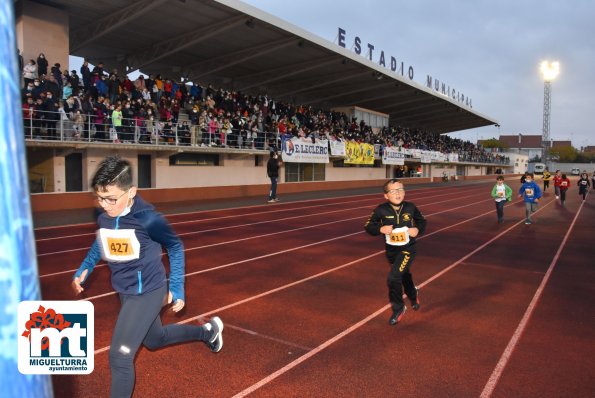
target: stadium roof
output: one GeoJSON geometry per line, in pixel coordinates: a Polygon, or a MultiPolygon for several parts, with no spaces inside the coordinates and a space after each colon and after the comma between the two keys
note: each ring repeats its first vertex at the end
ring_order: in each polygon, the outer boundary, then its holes
{"type": "Polygon", "coordinates": [[[450,132],[497,124],[497,122],[448,97],[399,75],[349,50],[322,39],[296,26],[237,0],[200,1],[196,0],[105,0],[99,1],[77,0],[42,1],[64,9],[69,15],[70,54],[88,58],[92,64],[103,61],[107,70],[118,68],[121,72],[127,65],[130,72],[137,69],[146,74],[157,74],[174,79],[184,78],[204,84],[212,83],[214,87],[250,94],[268,94],[271,98],[290,103],[309,105],[326,109],[355,106],[389,114],[391,124],[441,133],[450,132]]]}

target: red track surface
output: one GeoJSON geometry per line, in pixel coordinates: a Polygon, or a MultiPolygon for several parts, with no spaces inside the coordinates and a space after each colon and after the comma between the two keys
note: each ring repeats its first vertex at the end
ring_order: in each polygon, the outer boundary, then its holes
{"type": "MultiPolygon", "coordinates": [[[[505,207],[505,223],[497,224],[494,204],[489,195],[493,182],[468,185],[443,185],[409,190],[406,199],[415,202],[429,220],[426,234],[418,241],[418,255],[411,271],[420,290],[421,311],[408,311],[400,325],[390,327],[385,281],[388,270],[381,238],[368,236],[362,226],[373,208],[383,200],[380,194],[360,195],[172,215],[167,217],[184,241],[186,252],[186,307],[180,315],[164,309],[163,322],[200,322],[217,313],[225,322],[225,344],[221,353],[213,355],[203,343],[177,345],[152,352],[142,348],[137,356],[135,397],[477,397],[589,397],[595,390],[594,300],[595,258],[594,234],[595,194],[583,203],[572,188],[565,207],[558,205],[550,189],[543,199],[533,225],[523,225],[524,205],[516,199],[505,207]]],[[[86,285],[85,297],[95,306],[95,371],[86,376],[54,376],[55,397],[108,397],[110,378],[107,352],[119,304],[109,282],[109,268],[99,264],[86,285]]],[[[94,224],[36,229],[36,234],[43,300],[74,300],[69,280],[94,238],[94,224]]]]}

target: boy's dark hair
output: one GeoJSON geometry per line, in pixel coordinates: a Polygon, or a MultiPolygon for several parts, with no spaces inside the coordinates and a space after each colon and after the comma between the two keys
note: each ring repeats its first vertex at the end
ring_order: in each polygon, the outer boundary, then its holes
{"type": "Polygon", "coordinates": [[[497,180],[501,180],[504,181],[504,177],[502,175],[498,175],[500,176],[497,176],[497,180]]]}
{"type": "Polygon", "coordinates": [[[403,183],[397,178],[392,178],[385,182],[384,186],[383,184],[383,189],[384,193],[388,193],[388,186],[395,183],[403,183]]]}
{"type": "Polygon", "coordinates": [[[106,192],[108,186],[114,185],[125,191],[132,187],[132,169],[130,163],[126,160],[122,159],[118,156],[109,156],[102,161],[92,180],[92,188],[97,192],[106,192]]]}

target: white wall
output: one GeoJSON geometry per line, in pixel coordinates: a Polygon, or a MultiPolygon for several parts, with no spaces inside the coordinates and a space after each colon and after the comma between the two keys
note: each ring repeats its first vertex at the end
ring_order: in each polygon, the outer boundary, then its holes
{"type": "Polygon", "coordinates": [[[582,171],[580,172],[586,171],[590,177],[595,170],[595,163],[566,163],[548,162],[548,167],[551,172],[556,171],[554,170],[559,170],[563,173],[570,174],[572,168],[578,167],[582,171]]]}
{"type": "MultiPolygon", "coordinates": [[[[255,167],[255,154],[220,154],[220,166],[170,166],[168,157],[176,151],[152,152],[152,188],[208,187],[270,184],[266,172],[266,163],[268,159],[268,154],[259,155],[259,164],[255,167]]],[[[138,155],[146,153],[142,151],[119,150],[115,148],[101,148],[94,147],[80,150],[83,155],[83,190],[88,192],[90,182],[100,163],[106,156],[117,154],[130,162],[133,168],[133,184],[138,185],[138,155]]],[[[325,171],[325,181],[380,180],[391,177],[393,168],[389,166],[376,168],[368,167],[333,167],[332,163],[327,163],[325,171]]],[[[56,182],[56,192],[65,192],[65,155],[77,150],[72,150],[58,151],[54,158],[54,178],[56,182]]],[[[439,164],[423,164],[423,177],[442,177],[442,173],[446,171],[449,176],[456,175],[457,165],[439,164]]],[[[465,171],[464,176],[477,176],[486,175],[488,166],[464,165],[465,171]]],[[[523,160],[527,159],[527,155],[509,154],[512,160],[519,156],[523,160]]],[[[282,167],[280,174],[280,182],[285,182],[285,175],[282,167]]],[[[524,165],[522,171],[515,169],[515,173],[525,172],[524,165]]]]}
{"type": "Polygon", "coordinates": [[[527,172],[528,166],[529,157],[526,153],[508,152],[504,152],[503,155],[508,156],[513,166],[513,174],[521,174],[527,172]]]}

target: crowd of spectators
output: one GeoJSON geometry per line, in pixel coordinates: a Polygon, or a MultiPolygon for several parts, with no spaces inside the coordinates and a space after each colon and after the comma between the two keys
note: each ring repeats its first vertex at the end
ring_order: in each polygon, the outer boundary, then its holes
{"type": "Polygon", "coordinates": [[[500,162],[506,160],[499,155],[485,151],[469,142],[443,135],[400,127],[387,127],[375,129],[342,113],[276,101],[265,95],[254,96],[235,91],[213,88],[210,84],[204,87],[197,83],[180,82],[158,74],[146,78],[142,75],[133,81],[117,70],[106,71],[101,61],[91,69],[86,59],[79,70],[63,71],[57,62],[48,70],[48,62],[42,52],[36,60],[31,60],[22,67],[24,85],[23,94],[23,109],[26,138],[82,140],[134,143],[156,143],[262,149],[278,148],[280,136],[293,136],[311,139],[348,140],[395,147],[412,148],[458,154],[460,160],[479,162],[500,162]]]}

